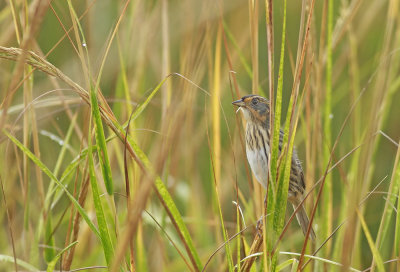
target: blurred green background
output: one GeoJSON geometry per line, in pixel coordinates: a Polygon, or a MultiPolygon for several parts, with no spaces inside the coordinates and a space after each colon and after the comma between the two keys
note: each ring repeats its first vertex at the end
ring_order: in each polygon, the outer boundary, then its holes
{"type": "MultiPolygon", "coordinates": [[[[230,103],[246,94],[255,93],[269,97],[268,51],[265,1],[202,1],[135,0],[129,1],[51,1],[40,20],[34,20],[39,1],[11,0],[0,2],[0,47],[22,47],[24,39],[30,39],[26,48],[42,56],[87,91],[99,80],[101,92],[118,122],[124,125],[138,105],[150,102],[145,109],[130,125],[130,133],[156,170],[177,206],[203,265],[211,258],[206,271],[229,271],[227,254],[224,248],[213,254],[224,241],[222,227],[232,236],[238,231],[236,207],[231,201],[239,201],[245,225],[254,225],[262,213],[264,190],[251,178],[240,137],[245,134],[240,116],[230,103]],[[156,86],[172,73],[151,100],[147,99],[156,86]],[[222,226],[219,208],[224,222],[222,226]]],[[[308,190],[322,177],[326,169],[335,165],[328,177],[314,220],[318,248],[340,223],[346,222],[317,253],[318,257],[362,270],[372,266],[374,246],[388,270],[397,272],[399,243],[398,188],[400,181],[399,164],[396,160],[400,133],[399,119],[400,113],[400,5],[398,1],[348,0],[338,1],[315,1],[299,92],[297,110],[299,121],[295,142],[305,173],[308,190]],[[373,243],[369,243],[354,206],[358,203],[373,243]],[[328,168],[329,154],[337,140],[332,162],[328,168]],[[338,135],[344,123],[343,136],[338,135]],[[332,101],[326,100],[329,91],[332,101]],[[332,51],[329,55],[329,39],[332,51]]],[[[58,178],[88,144],[91,109],[72,88],[59,79],[37,70],[32,73],[27,65],[19,76],[17,62],[5,59],[6,53],[0,53],[0,89],[2,126],[34,153],[58,178]],[[13,81],[22,82],[18,88],[9,89],[13,81]],[[76,113],[76,123],[71,121],[76,113]],[[60,153],[64,145],[65,154],[60,153]]],[[[0,214],[0,222],[4,231],[0,233],[0,271],[14,271],[13,247],[17,258],[40,270],[45,270],[49,263],[46,253],[53,257],[73,241],[75,210],[66,194],[59,193],[60,200],[52,199],[49,211],[44,206],[44,197],[49,189],[50,179],[2,132],[0,136],[0,174],[3,186],[0,214]]],[[[198,271],[188,260],[185,245],[153,189],[144,201],[146,210],[137,220],[138,228],[133,237],[133,249],[124,251],[121,269],[127,271],[134,266],[137,271],[198,271]],[[135,259],[129,267],[130,253],[135,259]]],[[[130,228],[127,216],[123,142],[114,136],[107,145],[114,187],[113,197],[107,197],[98,159],[95,155],[96,174],[107,216],[117,223],[108,223],[115,249],[119,248],[123,232],[130,228]]],[[[283,82],[282,117],[284,121],[292,90],[296,59],[300,54],[307,19],[312,1],[288,1],[283,82]]],[[[75,251],[67,253],[57,262],[56,269],[74,269],[106,266],[102,244],[82,219],[77,227],[75,251]],[[70,263],[65,262],[69,253],[70,263]]],[[[273,79],[276,93],[280,60],[284,1],[272,1],[273,5],[273,79]]],[[[77,199],[88,177],[88,165],[85,157],[64,182],[77,199]]],[[[284,236],[279,251],[301,253],[304,237],[295,221],[284,236]]],[[[132,197],[147,178],[132,158],[127,160],[132,197]]],[[[313,260],[306,271],[337,271],[341,266],[313,260]]],[[[242,258],[247,253],[255,234],[254,226],[243,232],[242,258]]],[[[97,224],[92,194],[88,193],[82,205],[93,222],[97,224]]],[[[308,213],[316,202],[319,185],[306,202],[308,213]]],[[[300,256],[278,254],[278,264],[300,256]]],[[[103,122],[106,138],[115,133],[103,122]]],[[[262,262],[257,262],[257,271],[263,269],[262,262]]],[[[306,253],[311,255],[316,248],[309,248],[306,253]]],[[[293,212],[288,207],[287,217],[293,212]]]]}

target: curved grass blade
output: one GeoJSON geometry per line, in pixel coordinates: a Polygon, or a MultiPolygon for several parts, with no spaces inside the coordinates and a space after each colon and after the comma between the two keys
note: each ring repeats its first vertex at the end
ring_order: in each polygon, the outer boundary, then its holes
{"type": "MultiPolygon", "coordinates": [[[[58,176],[59,171],[61,167],[61,164],[66,153],[68,143],[70,141],[73,129],[76,123],[77,118],[78,114],[75,114],[72,119],[70,124],[66,135],[63,140],[62,140],[64,144],[62,146],[59,155],[57,159],[56,165],[53,172],[56,177],[58,176]]],[[[50,202],[51,197],[54,193],[53,188],[55,184],[52,182],[49,186],[45,199],[45,207],[48,207],[50,202]]],[[[64,182],[62,178],[60,178],[60,182],[64,182]]],[[[54,206],[54,202],[53,201],[52,206],[54,206]]],[[[60,190],[55,190],[58,191],[60,190]]]]}
{"type": "Polygon", "coordinates": [[[70,248],[78,243],[78,241],[75,241],[69,245],[57,254],[51,261],[48,265],[47,270],[47,272],[49,272],[54,271],[55,267],[57,263],[57,262],[63,253],[70,249],[70,248]]]}
{"type": "MultiPolygon", "coordinates": [[[[287,267],[291,265],[292,265],[292,270],[290,271],[293,271],[293,267],[296,267],[297,270],[297,267],[298,261],[294,258],[287,260],[280,264],[276,267],[276,271],[278,272],[285,269],[287,267]]],[[[294,271],[296,271],[295,269],[294,271]]]]}
{"type": "MultiPolygon", "coordinates": [[[[328,259],[326,259],[319,257],[311,255],[305,254],[304,253],[304,257],[305,257],[318,261],[332,265],[338,266],[341,267],[342,265],[341,263],[335,262],[328,259]]],[[[292,252],[279,252],[279,254],[284,255],[288,255],[301,256],[301,254],[300,253],[292,252]]],[[[349,271],[358,272],[363,272],[360,270],[358,270],[351,267],[349,267],[349,271]]],[[[297,271],[299,270],[294,270],[297,271]]]]}
{"type": "MultiPolygon", "coordinates": [[[[134,140],[132,136],[128,134],[127,137],[127,141],[132,148],[132,149],[147,171],[155,176],[155,188],[158,196],[180,237],[181,238],[190,259],[196,270],[202,270],[202,265],[196,249],[194,247],[191,237],[179,211],[176,206],[172,198],[160,177],[154,174],[153,168],[148,158],[134,140]]],[[[135,120],[140,115],[160,89],[165,82],[172,74],[170,74],[161,81],[154,89],[144,102],[138,106],[134,113],[132,114],[131,121],[135,120]]],[[[120,135],[125,135],[125,131],[122,125],[114,120],[113,124],[117,129],[120,135]]]]}
{"type": "MultiPolygon", "coordinates": [[[[197,270],[201,270],[202,266],[200,259],[194,247],[191,237],[179,211],[176,206],[172,198],[164,184],[159,176],[156,176],[155,181],[155,188],[158,195],[171,220],[183,242],[190,259],[193,264],[197,270]]],[[[128,134],[127,140],[130,145],[137,156],[143,164],[147,171],[154,173],[152,166],[149,160],[145,154],[136,143],[132,137],[128,134]]],[[[131,121],[135,120],[143,111],[147,106],[151,100],[157,93],[161,87],[165,82],[172,74],[171,74],[166,77],[156,86],[152,92],[142,104],[138,106],[134,113],[132,114],[131,121]]],[[[121,136],[126,134],[122,126],[118,123],[114,122],[115,127],[119,130],[121,136]]]]}
{"type": "MultiPolygon", "coordinates": [[[[174,202],[166,187],[160,177],[155,175],[155,186],[156,192],[159,198],[179,235],[180,236],[191,261],[194,266],[196,270],[201,270],[202,266],[200,259],[194,246],[191,237],[179,211],[174,202]]],[[[145,154],[140,148],[131,136],[128,134],[127,140],[130,145],[138,158],[143,164],[146,170],[150,173],[154,173],[152,166],[148,158],[145,154]]],[[[114,123],[114,124],[121,134],[124,135],[124,130],[122,126],[118,123],[114,123]]],[[[161,86],[161,83],[156,87],[157,91],[161,86]]],[[[150,100],[149,97],[146,101],[146,106],[150,100]]],[[[144,108],[142,106],[142,111],[144,108]]],[[[162,83],[165,81],[164,79],[162,83]]]]}
{"type": "MultiPolygon", "coordinates": [[[[87,155],[87,149],[83,149],[80,154],[71,161],[61,175],[60,180],[61,183],[67,188],[71,179],[71,175],[82,162],[83,162],[87,155]]],[[[50,197],[54,194],[54,196],[51,204],[51,208],[53,208],[58,202],[62,196],[64,192],[63,190],[58,187],[55,187],[52,192],[48,193],[50,194],[49,198],[50,197]]]]}
{"type": "Polygon", "coordinates": [[[165,82],[172,74],[166,76],[154,89],[144,102],[137,107],[132,115],[131,120],[132,121],[133,121],[140,115],[150,102],[152,99],[157,93],[161,87],[165,82]]]}
{"type": "MultiPolygon", "coordinates": [[[[16,261],[18,266],[20,266],[25,269],[29,271],[39,271],[39,269],[28,263],[24,261],[17,258],[16,261]]],[[[15,257],[11,256],[0,254],[0,262],[7,262],[14,263],[14,258],[15,257]]]]}
{"type": "MultiPolygon", "coordinates": [[[[88,153],[88,148],[83,148],[80,152],[68,165],[61,175],[60,180],[61,183],[65,184],[66,187],[70,181],[66,181],[67,179],[76,169],[84,160],[86,157],[88,153]]],[[[58,202],[62,195],[64,191],[58,187],[56,187],[50,195],[50,197],[53,193],[55,194],[54,198],[52,202],[52,207],[58,202]]],[[[107,143],[116,137],[116,135],[112,133],[106,140],[107,143]]],[[[97,150],[98,146],[92,146],[93,151],[97,150]]]]}
{"type": "MultiPolygon", "coordinates": [[[[176,229],[183,240],[186,250],[191,260],[199,272],[201,270],[202,266],[200,259],[194,247],[191,237],[187,228],[172,198],[160,177],[157,177],[155,181],[157,192],[160,198],[176,229]]],[[[135,146],[132,146],[135,151],[136,152],[135,146]]]]}
{"type": "Polygon", "coordinates": [[[85,211],[82,207],[74,197],[66,188],[54,175],[43,163],[39,158],[38,158],[28,149],[20,142],[7,131],[3,128],[3,133],[23,152],[46,174],[49,178],[56,182],[56,183],[60,188],[64,190],[68,197],[86,222],[90,228],[94,233],[94,234],[100,238],[100,234],[99,232],[85,211]]]}
{"type": "Polygon", "coordinates": [[[298,270],[298,265],[299,263],[297,259],[292,259],[294,260],[293,263],[291,270],[291,272],[299,271],[298,270]]]}
{"type": "MultiPolygon", "coordinates": [[[[195,249],[188,231],[178,210],[161,179],[157,176],[156,181],[156,187],[159,197],[176,228],[184,244],[190,258],[197,270],[201,270],[202,265],[195,249]]],[[[27,59],[27,63],[35,67],[48,74],[58,77],[72,87],[81,97],[87,104],[88,102],[87,91],[66,76],[53,65],[31,52],[29,52],[29,58],[27,59]]],[[[89,225],[92,230],[100,237],[99,232],[90,220],[84,210],[62,184],[57,179],[57,184],[63,188],[71,199],[84,219],[89,225]]],[[[136,155],[145,164],[146,169],[150,169],[150,163],[147,157],[129,135],[128,141],[136,155]]],[[[15,60],[17,56],[21,54],[20,49],[14,49],[10,50],[0,46],[0,57],[12,60],[15,60]]],[[[125,132],[122,126],[114,119],[108,119],[104,117],[108,124],[113,126],[113,130],[117,132],[119,138],[122,139],[121,135],[125,135],[125,132]]],[[[148,104],[149,99],[139,107],[135,113],[136,118],[147,104],[148,104]]],[[[154,95],[167,78],[165,78],[156,88],[151,95],[154,95]]],[[[51,172],[43,165],[47,171],[51,176],[51,172]]],[[[51,178],[55,178],[53,174],[51,178]]],[[[24,148],[22,144],[20,145],[24,148]]],[[[37,159],[34,155],[33,157],[37,159]]]]}

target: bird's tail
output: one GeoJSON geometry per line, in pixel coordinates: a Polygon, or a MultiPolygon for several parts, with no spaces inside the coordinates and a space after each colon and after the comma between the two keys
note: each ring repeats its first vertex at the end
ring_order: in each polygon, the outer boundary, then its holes
{"type": "MultiPolygon", "coordinates": [[[[306,235],[308,226],[309,224],[309,219],[303,204],[301,206],[297,212],[296,215],[296,217],[302,230],[304,235],[306,235]]],[[[315,232],[314,231],[312,227],[311,228],[310,233],[310,237],[313,242],[315,242],[316,238],[315,232]]],[[[297,203],[292,202],[294,210],[296,210],[297,206],[300,204],[300,200],[299,202],[296,201],[297,203]]]]}

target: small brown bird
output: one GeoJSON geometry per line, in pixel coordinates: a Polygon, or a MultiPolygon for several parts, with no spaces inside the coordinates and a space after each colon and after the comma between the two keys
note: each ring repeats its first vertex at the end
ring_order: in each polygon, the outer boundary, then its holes
{"type": "MultiPolygon", "coordinates": [[[[255,95],[249,95],[243,97],[239,100],[232,102],[233,105],[238,106],[247,122],[246,129],[246,150],[247,158],[253,173],[260,184],[265,188],[267,187],[268,173],[268,164],[270,156],[270,107],[269,100],[263,97],[255,95]]],[[[288,195],[288,199],[295,209],[299,206],[303,198],[305,187],[304,176],[300,161],[295,150],[293,150],[288,195]]],[[[307,231],[309,220],[303,205],[296,214],[297,219],[305,236],[307,231]]],[[[283,139],[283,131],[280,129],[279,146],[279,152],[281,152],[283,139]]],[[[315,233],[311,227],[310,236],[313,241],[315,240],[315,233]]]]}

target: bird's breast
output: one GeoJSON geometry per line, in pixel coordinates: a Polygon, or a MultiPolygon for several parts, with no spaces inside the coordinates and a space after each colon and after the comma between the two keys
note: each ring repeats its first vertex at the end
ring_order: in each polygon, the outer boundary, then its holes
{"type": "Polygon", "coordinates": [[[264,152],[260,150],[256,150],[246,149],[247,158],[250,165],[251,169],[257,180],[265,189],[267,185],[268,173],[268,159],[264,152]]]}
{"type": "Polygon", "coordinates": [[[269,140],[267,131],[263,127],[259,127],[256,125],[248,123],[246,130],[246,155],[252,171],[258,181],[261,185],[265,187],[267,186],[268,172],[268,163],[270,151],[269,144],[269,140]]]}

